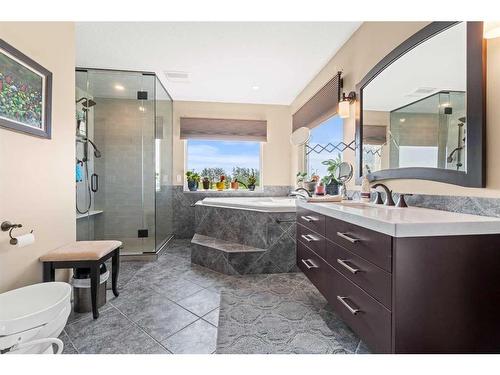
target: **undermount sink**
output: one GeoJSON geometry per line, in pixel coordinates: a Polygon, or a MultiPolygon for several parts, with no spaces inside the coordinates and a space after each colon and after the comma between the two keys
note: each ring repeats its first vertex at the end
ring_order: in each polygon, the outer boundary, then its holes
{"type": "Polygon", "coordinates": [[[0,350],[10,350],[19,352],[34,353],[51,351],[53,343],[58,344],[57,339],[65,325],[71,309],[70,299],[72,286],[63,282],[46,282],[23,287],[0,294],[0,350]],[[36,341],[40,344],[34,345],[28,345],[36,341]]]}
{"type": "Polygon", "coordinates": [[[346,201],[344,202],[339,202],[333,203],[341,206],[346,207],[357,209],[381,209],[379,208],[388,209],[395,209],[399,207],[394,206],[388,206],[381,204],[376,204],[369,202],[362,202],[350,201],[346,201]]]}

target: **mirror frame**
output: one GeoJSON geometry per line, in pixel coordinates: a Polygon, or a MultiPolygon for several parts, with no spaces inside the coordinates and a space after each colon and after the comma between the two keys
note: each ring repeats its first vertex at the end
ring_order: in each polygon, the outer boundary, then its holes
{"type": "MultiPolygon", "coordinates": [[[[467,152],[467,172],[444,169],[421,167],[401,168],[376,171],[367,175],[369,181],[376,181],[390,179],[422,179],[469,187],[486,187],[486,42],[483,36],[483,22],[466,22],[467,35],[466,46],[467,50],[466,65],[466,83],[467,149],[473,152],[467,152]]],[[[363,120],[362,106],[363,102],[363,89],[379,74],[403,55],[427,40],[460,22],[440,22],[431,23],[407,39],[381,60],[356,86],[357,99],[356,104],[356,132],[355,136],[356,150],[356,184],[360,184],[363,176],[362,144],[363,120]]]]}

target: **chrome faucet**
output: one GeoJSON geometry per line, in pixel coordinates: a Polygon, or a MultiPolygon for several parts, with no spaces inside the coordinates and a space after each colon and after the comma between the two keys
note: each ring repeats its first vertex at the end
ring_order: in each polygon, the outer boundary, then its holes
{"type": "Polygon", "coordinates": [[[306,200],[312,197],[312,195],[307,189],[303,188],[297,188],[297,189],[289,193],[289,196],[293,196],[300,197],[306,200]]]}
{"type": "Polygon", "coordinates": [[[372,188],[375,189],[378,187],[382,187],[385,191],[386,197],[384,204],[384,205],[389,206],[394,206],[395,204],[392,196],[392,192],[386,185],[379,183],[374,185],[373,184],[372,188]]]}

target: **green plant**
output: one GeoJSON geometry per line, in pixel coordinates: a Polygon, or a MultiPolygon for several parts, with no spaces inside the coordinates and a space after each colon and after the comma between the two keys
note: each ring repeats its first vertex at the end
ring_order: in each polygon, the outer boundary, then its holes
{"type": "Polygon", "coordinates": [[[252,173],[248,178],[248,185],[255,185],[257,181],[257,179],[254,173],[252,173]]]}
{"type": "Polygon", "coordinates": [[[322,181],[327,185],[332,184],[330,183],[337,184],[338,186],[339,182],[335,176],[337,170],[339,166],[342,162],[340,153],[339,153],[335,159],[329,159],[322,162],[322,164],[327,166],[327,170],[328,174],[327,175],[323,177],[322,181]]]}
{"type": "Polygon", "coordinates": [[[296,179],[297,183],[301,183],[304,182],[307,176],[307,172],[298,172],[296,175],[296,179]]]}
{"type": "Polygon", "coordinates": [[[186,177],[188,181],[193,181],[197,183],[200,182],[201,178],[199,174],[195,172],[191,171],[187,171],[186,173],[186,177]]]}

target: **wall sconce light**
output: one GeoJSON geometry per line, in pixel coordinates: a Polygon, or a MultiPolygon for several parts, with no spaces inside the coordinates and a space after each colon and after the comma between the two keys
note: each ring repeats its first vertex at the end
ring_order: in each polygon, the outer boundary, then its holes
{"type": "Polygon", "coordinates": [[[490,39],[500,37],[500,21],[489,21],[485,22],[484,23],[484,33],[483,35],[485,39],[490,39]]]}
{"type": "Polygon", "coordinates": [[[347,95],[347,97],[345,93],[342,94],[342,98],[340,102],[339,101],[338,112],[340,117],[342,118],[346,118],[350,117],[350,104],[354,102],[356,99],[356,94],[353,90],[347,95]]]}

